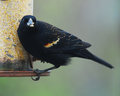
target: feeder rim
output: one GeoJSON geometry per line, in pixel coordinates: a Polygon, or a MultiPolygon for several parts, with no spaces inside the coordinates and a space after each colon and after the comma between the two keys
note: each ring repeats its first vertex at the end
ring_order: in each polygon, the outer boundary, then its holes
{"type": "MultiPolygon", "coordinates": [[[[37,76],[37,74],[33,71],[0,71],[0,77],[26,77],[37,76]]],[[[50,74],[50,72],[44,72],[46,73],[41,73],[40,76],[49,76],[50,74]]]]}

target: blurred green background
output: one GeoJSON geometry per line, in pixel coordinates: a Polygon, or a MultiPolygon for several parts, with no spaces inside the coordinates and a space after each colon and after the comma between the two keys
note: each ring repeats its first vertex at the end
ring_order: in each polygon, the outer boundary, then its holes
{"type": "MultiPolygon", "coordinates": [[[[119,38],[120,34],[119,29],[120,25],[119,20],[119,8],[118,8],[120,3],[119,0],[34,0],[34,16],[36,16],[39,20],[47,22],[60,28],[79,37],[80,38],[92,44],[92,47],[88,49],[93,52],[95,54],[109,62],[113,65],[115,66],[115,68],[111,70],[97,63],[91,61],[78,58],[73,58],[69,66],[61,67],[58,69],[51,72],[51,76],[47,77],[41,77],[41,80],[36,82],[32,81],[31,78],[0,78],[0,96],[120,96],[120,42],[119,44],[120,40],[119,38]]],[[[34,64],[35,69],[36,68],[38,67],[43,69],[52,66],[51,64],[43,64],[38,61],[34,64]]]]}

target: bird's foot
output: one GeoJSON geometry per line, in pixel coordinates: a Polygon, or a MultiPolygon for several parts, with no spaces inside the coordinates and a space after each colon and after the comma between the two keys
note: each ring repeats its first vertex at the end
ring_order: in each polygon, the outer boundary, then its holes
{"type": "Polygon", "coordinates": [[[36,78],[30,77],[33,79],[31,80],[38,81],[40,78],[40,74],[44,73],[46,71],[42,70],[36,69],[34,71],[37,75],[37,77],[36,78]]]}
{"type": "Polygon", "coordinates": [[[37,74],[40,74],[46,72],[43,70],[36,69],[33,71],[37,74]]]}
{"type": "Polygon", "coordinates": [[[43,70],[35,69],[34,71],[37,75],[37,77],[35,78],[32,77],[32,80],[37,81],[40,79],[40,74],[44,73],[45,72],[49,72],[54,69],[59,68],[55,66],[53,67],[51,67],[43,70]]]}

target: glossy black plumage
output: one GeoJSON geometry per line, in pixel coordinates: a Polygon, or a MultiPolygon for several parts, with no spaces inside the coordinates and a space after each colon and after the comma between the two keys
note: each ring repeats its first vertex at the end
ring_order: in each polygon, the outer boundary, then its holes
{"type": "Polygon", "coordinates": [[[17,33],[18,31],[18,36],[22,44],[26,51],[32,55],[33,56],[41,60],[41,61],[45,61],[52,64],[57,68],[61,66],[62,65],[66,65],[70,59],[70,57],[79,57],[92,60],[110,68],[112,68],[114,67],[105,61],[97,57],[88,51],[87,48],[91,46],[91,44],[84,42],[80,39],[75,36],[60,29],[54,26],[47,23],[41,21],[37,21],[35,17],[30,15],[26,15],[28,16],[24,16],[21,21],[17,33]]]}

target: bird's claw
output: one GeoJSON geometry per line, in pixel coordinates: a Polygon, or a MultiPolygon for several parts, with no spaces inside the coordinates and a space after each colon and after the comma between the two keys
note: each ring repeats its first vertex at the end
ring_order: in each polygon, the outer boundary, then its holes
{"type": "Polygon", "coordinates": [[[39,76],[38,74],[36,78],[31,77],[32,80],[34,81],[38,81],[40,78],[40,73],[39,76]]]}
{"type": "Polygon", "coordinates": [[[33,79],[31,80],[38,81],[40,78],[40,74],[44,73],[44,70],[35,69],[34,72],[35,74],[36,72],[37,76],[36,78],[30,77],[33,79]]]}
{"type": "Polygon", "coordinates": [[[44,70],[35,69],[34,71],[37,75],[38,74],[44,73],[44,70]]]}

